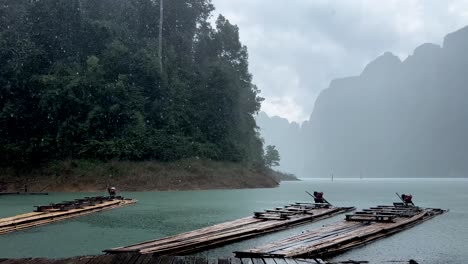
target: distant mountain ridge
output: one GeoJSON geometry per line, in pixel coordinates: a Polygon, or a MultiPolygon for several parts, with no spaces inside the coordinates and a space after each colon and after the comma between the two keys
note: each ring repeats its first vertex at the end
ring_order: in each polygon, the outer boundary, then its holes
{"type": "MultiPolygon", "coordinates": [[[[312,115],[299,129],[300,138],[293,141],[281,143],[289,146],[288,152],[280,153],[284,157],[288,155],[304,157],[300,177],[329,177],[332,173],[337,177],[418,177],[464,177],[468,175],[468,26],[446,36],[442,46],[428,43],[417,47],[413,54],[403,61],[388,52],[377,58],[366,66],[361,75],[333,80],[328,89],[323,90],[316,101],[312,115]]],[[[283,136],[283,141],[294,138],[296,134],[283,136]]],[[[266,130],[263,136],[268,139],[271,137],[266,130]]]]}
{"type": "Polygon", "coordinates": [[[265,145],[275,145],[280,154],[280,165],[278,169],[285,172],[296,174],[302,172],[303,168],[304,160],[297,157],[297,146],[300,145],[301,131],[299,124],[294,122],[290,123],[287,119],[275,116],[269,117],[265,112],[260,112],[256,119],[257,124],[261,129],[261,133],[265,141],[265,145]]]}

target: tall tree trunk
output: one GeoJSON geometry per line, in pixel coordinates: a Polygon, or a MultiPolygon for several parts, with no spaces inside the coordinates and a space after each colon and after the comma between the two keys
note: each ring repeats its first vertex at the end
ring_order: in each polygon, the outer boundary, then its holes
{"type": "Polygon", "coordinates": [[[160,71],[162,71],[162,41],[163,23],[163,0],[160,0],[160,13],[159,30],[159,61],[160,71]]]}

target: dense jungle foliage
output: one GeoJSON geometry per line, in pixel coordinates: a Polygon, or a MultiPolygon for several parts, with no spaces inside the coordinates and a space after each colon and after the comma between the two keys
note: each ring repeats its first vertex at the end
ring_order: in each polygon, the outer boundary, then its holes
{"type": "Polygon", "coordinates": [[[253,116],[258,112],[262,100],[249,72],[247,48],[239,42],[239,29],[220,14],[213,27],[210,18],[214,8],[210,0],[173,0],[164,2],[162,37],[162,69],[159,62],[160,0],[1,0],[0,10],[0,166],[35,166],[55,160],[73,159],[122,160],[156,160],[167,161],[196,157],[263,166],[263,148],[253,116]]]}

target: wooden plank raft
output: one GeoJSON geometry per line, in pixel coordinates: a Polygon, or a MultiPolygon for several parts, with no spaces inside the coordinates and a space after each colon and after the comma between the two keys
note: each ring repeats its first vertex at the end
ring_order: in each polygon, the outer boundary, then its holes
{"type": "MultiPolygon", "coordinates": [[[[210,258],[187,256],[161,256],[149,254],[133,254],[129,253],[127,254],[88,256],[76,257],[60,259],[33,258],[17,259],[0,259],[0,264],[35,264],[39,263],[44,264],[367,264],[371,262],[367,261],[348,260],[342,261],[335,261],[331,262],[316,258],[238,258],[210,258]]],[[[391,262],[413,264],[417,264],[416,260],[411,260],[407,261],[394,261],[372,262],[373,263],[385,263],[387,264],[391,262]]]]}
{"type": "Polygon", "coordinates": [[[347,215],[344,221],[331,224],[286,239],[248,250],[235,252],[236,257],[310,257],[319,258],[330,257],[355,247],[363,245],[373,240],[385,237],[425,221],[448,211],[444,210],[431,208],[421,208],[413,206],[403,206],[397,204],[393,206],[378,206],[371,209],[347,215]]]}
{"type": "Polygon", "coordinates": [[[142,254],[155,253],[162,255],[183,255],[191,253],[198,252],[228,243],[245,239],[275,231],[285,229],[295,225],[312,222],[346,212],[354,210],[354,207],[334,207],[327,204],[303,203],[297,203],[261,212],[255,212],[253,216],[243,218],[188,232],[176,235],[140,243],[133,245],[104,250],[104,252],[114,254],[132,252],[137,252],[142,254]]]}
{"type": "Polygon", "coordinates": [[[24,264],[22,263],[33,264],[37,263],[46,264],[122,264],[192,264],[352,264],[369,263],[366,261],[358,261],[330,262],[326,262],[320,259],[303,259],[281,258],[210,258],[186,256],[158,256],[155,254],[129,254],[89,256],[58,259],[35,258],[21,259],[0,259],[0,263],[17,264],[24,264]]]}
{"type": "Polygon", "coordinates": [[[74,201],[67,201],[55,204],[40,206],[35,206],[36,210],[33,212],[0,219],[0,234],[4,234],[51,223],[88,214],[120,207],[136,203],[136,200],[128,199],[119,196],[117,197],[112,197],[98,196],[96,197],[86,197],[83,199],[77,199],[74,201]]]}

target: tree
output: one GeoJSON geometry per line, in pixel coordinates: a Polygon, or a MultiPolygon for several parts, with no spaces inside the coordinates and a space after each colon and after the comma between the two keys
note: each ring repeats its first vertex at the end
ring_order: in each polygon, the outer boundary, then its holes
{"type": "Polygon", "coordinates": [[[15,164],[23,168],[25,164],[38,165],[55,160],[66,159],[173,160],[192,157],[197,157],[263,166],[263,145],[253,116],[259,111],[262,100],[249,72],[247,48],[239,41],[239,28],[220,15],[213,28],[210,17],[214,8],[210,0],[173,0],[164,2],[164,28],[160,37],[160,1],[148,0],[49,0],[33,1],[3,0],[7,4],[0,4],[0,113],[0,167],[15,164]],[[163,47],[162,55],[157,51],[161,39],[163,47]],[[164,70],[159,65],[162,58],[164,70]]]}
{"type": "Polygon", "coordinates": [[[271,168],[271,167],[275,166],[279,166],[280,156],[278,151],[274,145],[268,145],[266,148],[266,152],[264,157],[265,163],[265,165],[271,168]]]}

